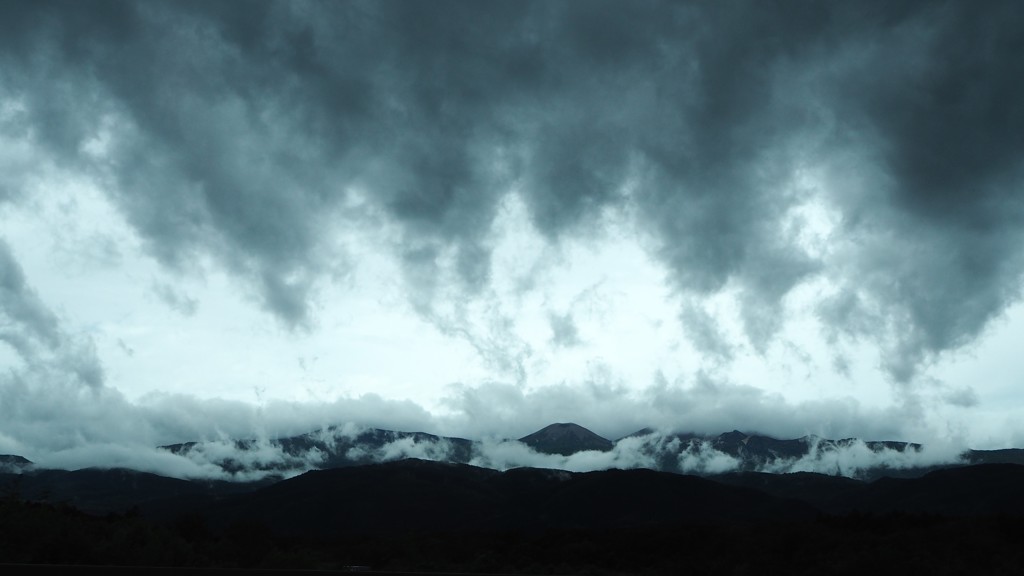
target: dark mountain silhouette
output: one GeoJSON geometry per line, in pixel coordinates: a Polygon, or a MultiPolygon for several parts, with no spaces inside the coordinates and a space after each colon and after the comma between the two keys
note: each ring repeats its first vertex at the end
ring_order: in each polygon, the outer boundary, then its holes
{"type": "Polygon", "coordinates": [[[615,443],[602,437],[583,427],[573,423],[555,423],[519,439],[519,441],[542,453],[568,456],[577,452],[588,450],[608,451],[612,449],[615,443]]]}
{"type": "Polygon", "coordinates": [[[174,479],[150,473],[118,468],[110,469],[88,468],[74,471],[56,470],[39,470],[16,474],[0,474],[0,483],[10,495],[32,501],[45,501],[70,505],[82,511],[96,514],[121,513],[136,508],[145,511],[165,511],[170,515],[179,510],[182,502],[190,507],[200,502],[206,502],[269,485],[273,480],[255,483],[174,479]]]}
{"type": "Polygon", "coordinates": [[[0,562],[336,569],[365,564],[381,570],[514,573],[678,573],[682,568],[697,573],[779,572],[860,574],[898,566],[901,571],[956,575],[970,568],[986,573],[1013,573],[1024,558],[1019,545],[1024,529],[1024,465],[974,465],[936,471],[919,478],[866,481],[810,473],[772,474],[741,472],[707,478],[641,469],[576,473],[547,469],[518,468],[503,472],[466,465],[418,460],[399,461],[318,471],[260,486],[226,482],[189,482],[122,470],[50,471],[0,475],[0,483],[16,482],[22,491],[5,490],[0,507],[0,562]],[[100,504],[123,510],[133,501],[128,514],[107,515],[100,504]],[[44,486],[53,491],[33,497],[31,491],[44,486]],[[78,505],[97,515],[82,514],[78,505]]]}
{"type": "MultiPolygon", "coordinates": [[[[715,437],[711,442],[714,448],[742,460],[741,470],[753,470],[774,460],[781,459],[794,459],[849,447],[859,440],[852,438],[837,440],[826,439],[814,436],[807,436],[796,439],[782,440],[766,436],[746,433],[735,430],[715,437]]],[[[886,449],[901,452],[909,450],[918,451],[923,447],[914,443],[889,441],[864,441],[865,446],[875,452],[886,449]]],[[[692,436],[682,436],[688,439],[692,440],[692,436]]]]}
{"type": "Polygon", "coordinates": [[[0,466],[26,467],[32,465],[31,461],[21,456],[15,455],[0,455],[0,466]]]}
{"type": "Polygon", "coordinates": [[[753,457],[749,460],[762,462],[770,458],[793,458],[802,456],[807,453],[809,446],[808,439],[804,438],[792,440],[778,440],[771,437],[752,435],[735,430],[728,433],[721,434],[712,441],[712,445],[717,449],[728,454],[739,457],[746,455],[753,457]]]}
{"type": "MultiPolygon", "coordinates": [[[[464,438],[446,437],[420,432],[405,432],[370,428],[350,431],[338,426],[332,426],[315,432],[289,437],[263,441],[252,439],[229,440],[239,455],[260,449],[265,444],[281,451],[281,458],[273,460],[258,460],[250,462],[243,462],[235,458],[219,459],[213,462],[230,474],[253,471],[259,471],[282,474],[313,469],[328,469],[362,465],[407,457],[410,450],[423,449],[438,460],[460,463],[468,463],[472,456],[473,442],[464,438]]],[[[159,447],[176,454],[187,455],[193,451],[204,451],[209,443],[199,442],[189,442],[159,447]]]]}
{"type": "Polygon", "coordinates": [[[811,473],[773,474],[742,472],[704,478],[641,469],[575,473],[544,469],[522,468],[501,472],[472,466],[410,459],[380,464],[310,472],[284,481],[242,485],[229,482],[191,482],[124,470],[47,471],[40,474],[4,475],[3,480],[19,479],[23,498],[64,502],[93,513],[122,512],[133,507],[152,517],[170,519],[187,512],[207,515],[217,526],[239,521],[258,521],[294,534],[335,533],[383,533],[395,530],[408,531],[611,528],[715,522],[796,519],[820,512],[833,514],[902,512],[960,516],[1005,514],[1024,515],[1024,465],[979,465],[936,471],[915,479],[885,478],[870,482],[811,473]]]}
{"type": "Polygon", "coordinates": [[[804,471],[810,466],[819,472],[840,475],[852,475],[865,481],[885,476],[916,477],[938,468],[965,464],[967,460],[959,461],[951,459],[944,464],[928,465],[921,463],[910,465],[904,462],[895,468],[880,457],[874,464],[862,454],[845,469],[835,465],[830,469],[825,469],[827,462],[844,460],[836,456],[846,451],[868,451],[877,454],[905,454],[908,461],[922,452],[921,444],[891,441],[864,441],[854,438],[835,440],[811,436],[794,439],[782,439],[736,430],[715,436],[690,433],[677,433],[663,434],[646,427],[617,440],[648,441],[640,447],[655,463],[656,469],[681,473],[718,473],[682,466],[681,457],[687,454],[701,454],[709,451],[734,458],[735,472],[763,472],[782,473],[804,471]]]}
{"type": "MultiPolygon", "coordinates": [[[[684,474],[715,474],[723,471],[784,473],[811,470],[830,475],[846,475],[869,481],[885,477],[915,478],[940,469],[985,463],[1024,463],[1024,449],[966,451],[960,459],[937,460],[920,458],[923,448],[919,444],[890,441],[833,440],[811,436],[786,440],[736,430],[716,436],[681,433],[664,434],[646,428],[612,442],[576,424],[559,422],[510,443],[520,442],[540,453],[569,457],[583,450],[603,451],[607,467],[643,465],[656,470],[684,474]],[[719,465],[707,468],[702,463],[715,460],[719,465]]],[[[160,448],[200,462],[209,470],[213,463],[215,476],[248,490],[311,470],[343,468],[413,458],[464,464],[488,461],[489,444],[459,438],[416,432],[334,426],[306,434],[268,440],[246,439],[174,444],[160,448]]],[[[112,474],[112,471],[42,471],[21,455],[0,456],[0,473],[26,474],[23,484],[75,502],[85,508],[117,509],[118,497],[103,494],[103,490],[82,490],[78,486],[88,474],[112,474]]],[[[144,486],[146,491],[152,483],[138,472],[120,471],[124,479],[102,480],[121,487],[131,478],[132,486],[144,486]]],[[[176,480],[158,488],[153,484],[154,501],[178,498],[181,485],[176,480]]],[[[724,481],[745,486],[760,477],[739,475],[724,481]]],[[[207,481],[205,485],[215,494],[232,492],[207,481]]],[[[572,459],[560,463],[572,467],[572,459]]],[[[763,479],[771,487],[775,479],[763,479]]],[[[516,462],[500,461],[505,467],[516,462]]],[[[123,490],[127,495],[137,488],[123,490]]]]}
{"type": "Polygon", "coordinates": [[[920,478],[883,478],[869,484],[862,492],[844,500],[845,510],[879,513],[897,512],[937,514],[956,516],[1024,515],[1024,466],[1013,464],[983,464],[933,471],[920,478]]]}
{"type": "Polygon", "coordinates": [[[0,486],[7,497],[68,504],[86,512],[104,514],[135,509],[151,517],[169,520],[184,513],[211,514],[223,523],[246,518],[290,526],[289,531],[325,530],[349,533],[385,531],[396,525],[410,530],[505,529],[539,526],[565,529],[584,526],[623,527],[660,523],[798,517],[809,510],[833,514],[906,512],[957,516],[1007,514],[1024,515],[1024,466],[1011,464],[984,464],[933,471],[919,478],[885,478],[869,481],[811,473],[776,474],[741,472],[703,478],[642,469],[576,473],[545,469],[521,468],[500,472],[466,465],[403,459],[389,463],[314,471],[286,480],[268,479],[258,483],[180,480],[124,469],[49,470],[0,474],[0,486]],[[801,503],[797,508],[779,503],[801,503]]]}
{"type": "Polygon", "coordinates": [[[713,480],[726,484],[757,490],[779,498],[798,500],[806,503],[824,512],[845,512],[850,509],[849,502],[851,498],[859,498],[868,486],[867,482],[844,477],[805,472],[778,474],[751,472],[740,472],[712,476],[713,480]]]}
{"type": "Polygon", "coordinates": [[[537,469],[514,469],[504,473],[472,466],[413,460],[374,465],[312,472],[221,502],[208,511],[215,524],[225,525],[242,520],[259,522],[288,535],[414,532],[477,531],[617,528],[739,521],[809,519],[818,513],[813,507],[793,500],[785,500],[754,490],[724,484],[701,478],[646,470],[613,470],[585,473],[574,473],[537,469]]]}
{"type": "Polygon", "coordinates": [[[966,456],[967,461],[972,464],[1015,464],[1024,465],[1024,449],[1010,448],[1012,449],[984,450],[971,450],[967,451],[966,456]]]}
{"type": "Polygon", "coordinates": [[[29,460],[21,456],[15,455],[0,455],[0,473],[19,473],[33,468],[33,463],[29,460]]]}
{"type": "Polygon", "coordinates": [[[935,514],[956,517],[1008,514],[1024,516],[1024,466],[1013,464],[982,464],[937,470],[916,478],[885,477],[869,482],[840,477],[809,473],[778,474],[750,473],[727,474],[714,477],[719,482],[759,490],[777,497],[799,500],[811,505],[824,512],[835,514],[847,514],[855,512],[882,514],[898,513],[935,514]]]}
{"type": "Polygon", "coordinates": [[[807,520],[821,513],[914,513],[957,517],[1008,514],[1024,516],[1024,465],[984,465],[937,471],[917,479],[886,479],[870,482],[810,473],[780,474],[740,473],[704,478],[641,469],[575,473],[543,469],[521,468],[502,472],[465,465],[413,460],[311,472],[255,490],[207,502],[203,511],[215,527],[241,522],[257,522],[285,535],[302,536],[340,534],[435,533],[470,531],[617,529],[742,522],[807,520]]]}

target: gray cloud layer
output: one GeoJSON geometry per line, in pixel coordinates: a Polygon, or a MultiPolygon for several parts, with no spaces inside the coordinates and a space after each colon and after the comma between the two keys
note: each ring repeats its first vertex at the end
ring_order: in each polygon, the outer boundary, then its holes
{"type": "MultiPolygon", "coordinates": [[[[833,336],[874,339],[893,378],[906,381],[933,355],[967,344],[1020,293],[1024,110],[1020,106],[1024,14],[1015,3],[862,2],[854,4],[683,3],[461,2],[438,3],[336,2],[4,2],[0,28],[0,69],[4,98],[20,103],[3,128],[31,140],[59,162],[101,178],[156,257],[169,266],[187,269],[194,254],[209,254],[243,280],[266,307],[292,327],[311,326],[317,283],[351,264],[323,240],[332,228],[364,226],[370,213],[390,224],[416,301],[428,311],[440,261],[450,258],[450,276],[471,296],[489,283],[488,235],[498,202],[514,185],[525,196],[535,226],[551,240],[584,232],[603,208],[629,210],[656,239],[654,249],[682,294],[705,296],[731,285],[740,290],[745,333],[756,349],[764,349],[781,323],[782,299],[801,283],[824,275],[840,290],[820,311],[833,336]],[[832,250],[825,256],[808,253],[786,216],[810,194],[796,183],[796,174],[809,166],[825,176],[818,193],[842,216],[832,250]],[[353,208],[346,189],[366,189],[368,205],[353,208]]],[[[728,353],[706,328],[694,329],[713,354],[728,353]]]]}

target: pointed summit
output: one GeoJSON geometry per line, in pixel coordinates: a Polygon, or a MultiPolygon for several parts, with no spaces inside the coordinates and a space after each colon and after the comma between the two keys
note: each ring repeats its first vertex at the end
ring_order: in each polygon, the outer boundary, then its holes
{"type": "Polygon", "coordinates": [[[0,472],[16,473],[33,468],[33,462],[21,456],[15,455],[0,455],[0,472]]]}
{"type": "Polygon", "coordinates": [[[519,440],[539,452],[550,454],[558,454],[566,456],[582,451],[589,450],[609,451],[614,444],[610,441],[583,427],[573,423],[557,423],[548,426],[519,440]]]}

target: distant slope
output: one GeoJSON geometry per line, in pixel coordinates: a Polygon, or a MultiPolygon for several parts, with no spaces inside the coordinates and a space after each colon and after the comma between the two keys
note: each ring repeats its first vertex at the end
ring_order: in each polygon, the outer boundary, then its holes
{"type": "Polygon", "coordinates": [[[21,456],[5,454],[6,455],[0,455],[0,473],[7,472],[15,473],[29,469],[33,467],[33,463],[29,460],[21,456]]]}
{"type": "Polygon", "coordinates": [[[618,528],[660,526],[734,521],[811,519],[818,511],[804,503],[779,499],[764,493],[695,477],[645,470],[613,470],[578,474],[538,469],[515,469],[503,473],[470,466],[410,460],[369,466],[311,472],[220,503],[207,511],[215,525],[225,525],[242,520],[258,521],[282,533],[308,536],[361,533],[473,531],[618,528]]]}
{"type": "Polygon", "coordinates": [[[259,490],[225,499],[208,509],[212,524],[224,526],[243,520],[260,522],[285,535],[367,534],[471,531],[624,529],[813,519],[821,512],[844,515],[853,512],[886,514],[894,512],[959,517],[1010,515],[1024,517],[1024,465],[983,465],[937,471],[916,479],[886,479],[870,482],[805,473],[780,475],[742,474],[711,479],[639,469],[579,473],[527,468],[503,472],[463,465],[409,460],[362,467],[310,472],[259,490]]]}
{"type": "Polygon", "coordinates": [[[751,472],[740,472],[714,476],[710,479],[726,484],[757,490],[779,498],[797,500],[807,503],[824,512],[835,513],[846,513],[851,507],[851,501],[859,498],[870,487],[867,482],[844,477],[805,472],[778,474],[751,472]]]}
{"type": "Polygon", "coordinates": [[[473,442],[464,438],[446,437],[420,432],[395,431],[372,428],[353,428],[333,426],[317,431],[295,436],[266,440],[246,439],[228,440],[230,450],[220,449],[225,442],[192,442],[161,446],[163,450],[187,457],[195,455],[218,466],[228,474],[259,472],[282,475],[296,474],[311,469],[326,469],[348,467],[413,457],[460,463],[467,463],[472,459],[473,442]]]}
{"type": "Polygon", "coordinates": [[[846,501],[846,510],[878,513],[897,512],[937,514],[952,516],[1024,515],[1024,466],[1013,464],[982,464],[934,471],[919,478],[909,479],[883,478],[868,485],[862,493],[846,501]]]}
{"type": "Polygon", "coordinates": [[[916,478],[896,478],[888,477],[869,482],[840,477],[808,473],[778,474],[750,473],[727,474],[714,477],[717,482],[759,490],[777,497],[799,500],[830,514],[845,514],[856,512],[884,514],[893,513],[935,514],[955,517],[999,515],[1003,514],[1024,516],[1024,466],[1013,464],[982,464],[937,470],[916,478]]]}
{"type": "Polygon", "coordinates": [[[1024,450],[968,451],[961,456],[927,453],[919,443],[889,441],[864,441],[854,438],[835,440],[811,436],[792,439],[781,439],[736,430],[716,436],[642,430],[613,442],[575,423],[557,423],[516,440],[474,442],[468,439],[431,434],[345,426],[333,426],[305,434],[275,439],[233,439],[175,444],[160,448],[190,459],[206,470],[222,471],[225,479],[247,481],[293,476],[309,470],[340,468],[413,458],[444,462],[492,465],[501,469],[547,461],[550,466],[577,469],[645,467],[666,472],[707,475],[728,472],[761,472],[778,473],[813,472],[869,480],[885,477],[919,477],[933,470],[976,463],[1024,463],[1024,450]],[[584,451],[597,451],[605,454],[574,460],[572,456],[584,451]],[[537,458],[522,449],[524,445],[539,453],[564,458],[537,458]]]}
{"type": "Polygon", "coordinates": [[[7,478],[9,484],[19,497],[30,500],[67,503],[83,511],[94,513],[121,512],[151,500],[183,494],[194,494],[203,490],[198,483],[165,477],[153,474],[123,469],[102,470],[98,469],[85,469],[76,471],[54,470],[42,470],[18,475],[7,478]]]}
{"type": "Polygon", "coordinates": [[[614,443],[577,424],[571,423],[556,423],[548,426],[538,431],[519,439],[519,441],[542,453],[568,456],[581,451],[591,450],[608,451],[613,448],[614,443]]]}
{"type": "Polygon", "coordinates": [[[1013,464],[1024,465],[1024,449],[1011,448],[1009,449],[985,450],[970,450],[966,453],[967,461],[971,464],[1013,464]]]}
{"type": "Polygon", "coordinates": [[[733,473],[706,478],[640,469],[574,473],[548,469],[520,468],[502,472],[470,465],[412,460],[311,472],[275,483],[255,484],[179,480],[126,470],[47,471],[0,475],[5,498],[67,503],[90,513],[123,512],[135,507],[151,518],[169,522],[188,514],[206,516],[213,527],[256,521],[287,535],[380,534],[399,532],[429,532],[527,530],[624,529],[814,518],[819,513],[843,515],[856,512],[877,514],[902,513],[962,517],[1009,515],[1024,518],[1024,465],[988,464],[938,470],[919,478],[885,478],[871,482],[810,473],[777,474],[733,473]]]}
{"type": "Polygon", "coordinates": [[[766,436],[752,435],[735,430],[731,432],[722,434],[712,440],[712,446],[725,453],[739,458],[747,464],[746,469],[778,458],[798,458],[808,453],[810,443],[808,438],[803,438],[791,440],[780,440],[766,436]]]}
{"type": "MultiPolygon", "coordinates": [[[[984,465],[934,472],[922,478],[868,482],[804,473],[777,475],[742,473],[727,476],[738,482],[759,486],[772,494],[697,477],[642,470],[614,470],[577,474],[545,469],[515,469],[504,472],[462,465],[414,460],[313,472],[242,495],[182,494],[173,515],[140,517],[133,514],[93,517],[69,508],[0,498],[0,562],[18,562],[4,567],[7,573],[39,568],[39,573],[174,573],[182,571],[213,574],[342,572],[353,566],[368,566],[380,573],[765,574],[1016,574],[1024,559],[1019,537],[1024,533],[1024,466],[984,465]],[[831,500],[839,514],[820,514],[806,503],[774,495],[831,500]],[[141,568],[137,566],[178,566],[182,568],[141,568]]],[[[92,470],[79,481],[91,490],[102,486],[105,480],[145,485],[155,480],[112,471],[110,477],[92,470]]]]}

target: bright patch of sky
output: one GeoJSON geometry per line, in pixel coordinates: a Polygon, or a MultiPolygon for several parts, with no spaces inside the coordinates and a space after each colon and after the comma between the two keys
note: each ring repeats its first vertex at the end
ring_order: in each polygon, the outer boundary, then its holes
{"type": "MultiPolygon", "coordinates": [[[[725,290],[699,302],[738,353],[728,363],[706,357],[694,347],[679,314],[680,296],[666,283],[666,269],[650,258],[640,235],[620,214],[608,212],[597,235],[550,244],[533,228],[524,205],[514,190],[506,196],[493,229],[493,276],[490,294],[469,301],[464,325],[447,333],[414,312],[403,295],[399,267],[388,252],[378,249],[371,233],[346,231],[337,239],[359,262],[353,273],[321,288],[316,296],[317,322],[311,330],[287,330],[266,314],[241,284],[201,259],[188,274],[176,274],[161,267],[146,254],[138,237],[94,182],[57,172],[37,179],[31,201],[4,209],[0,223],[31,284],[71,332],[93,339],[110,385],[134,401],[162,391],[258,403],[271,399],[317,402],[367,394],[411,400],[441,415],[450,409],[441,401],[452,385],[499,381],[514,382],[528,392],[553,384],[600,383],[639,393],[659,378],[685,385],[704,373],[726,381],[755,387],[794,403],[846,397],[877,410],[900,400],[900,391],[880,372],[876,351],[866,344],[849,343],[840,348],[823,340],[814,305],[831,288],[822,280],[804,284],[786,298],[787,322],[767,352],[758,353],[744,340],[735,291],[725,290]]],[[[987,446],[1007,442],[1014,415],[1007,407],[1019,389],[1015,345],[1024,335],[1024,307],[1017,305],[968,351],[948,355],[931,367],[923,396],[930,430],[936,437],[962,437],[987,446]],[[983,395],[973,391],[982,382],[983,395]]],[[[791,214],[808,249],[826,250],[831,216],[814,197],[791,214]]],[[[16,362],[17,356],[5,351],[6,362],[16,362]]]]}

